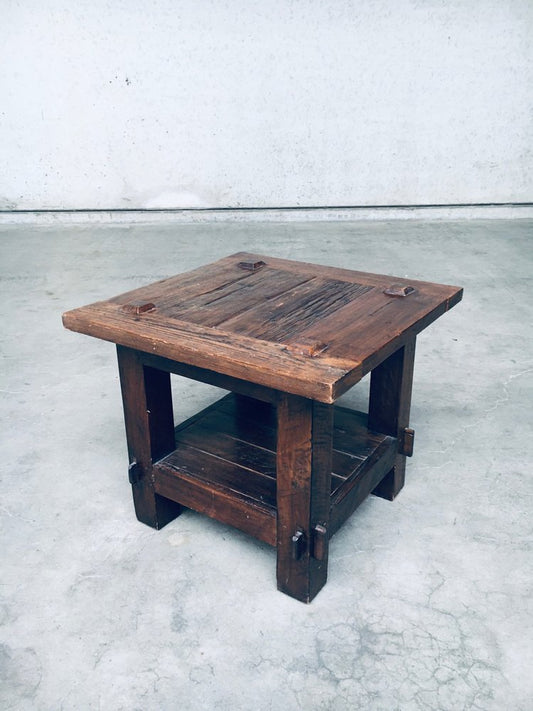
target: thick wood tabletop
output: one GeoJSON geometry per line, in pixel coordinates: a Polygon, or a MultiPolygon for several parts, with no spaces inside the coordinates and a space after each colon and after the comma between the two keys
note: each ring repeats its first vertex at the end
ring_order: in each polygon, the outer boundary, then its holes
{"type": "Polygon", "coordinates": [[[66,328],[143,351],[269,387],[325,402],[331,403],[386,357],[462,299],[462,288],[273,258],[243,252],[235,254],[198,269],[163,280],[121,295],[67,312],[62,317],[66,328]]]}

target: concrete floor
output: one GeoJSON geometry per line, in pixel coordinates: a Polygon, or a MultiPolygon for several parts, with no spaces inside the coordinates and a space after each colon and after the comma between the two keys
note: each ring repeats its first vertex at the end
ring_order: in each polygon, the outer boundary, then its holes
{"type": "MultiPolygon", "coordinates": [[[[140,711],[216,709],[222,711],[466,710],[529,711],[533,706],[532,558],[532,450],[533,354],[532,329],[533,221],[203,224],[165,226],[5,227],[0,230],[2,327],[2,515],[0,709],[140,711]],[[188,511],[158,533],[135,521],[126,474],[126,447],[113,345],[66,331],[60,325],[63,311],[196,266],[240,249],[352,268],[464,285],[465,300],[419,336],[411,423],[418,435],[405,489],[393,504],[370,496],[332,541],[328,584],[308,607],[276,591],[274,550],[230,528],[188,511]]],[[[211,387],[175,378],[177,418],[185,418],[218,395],[211,387]]],[[[345,404],[358,406],[366,397],[364,381],[342,398],[345,404]]]]}

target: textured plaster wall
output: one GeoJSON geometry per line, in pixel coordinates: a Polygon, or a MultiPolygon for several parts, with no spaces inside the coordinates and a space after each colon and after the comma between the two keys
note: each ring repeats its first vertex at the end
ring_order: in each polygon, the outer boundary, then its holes
{"type": "Polygon", "coordinates": [[[397,0],[325,1],[173,0],[85,0],[3,1],[0,52],[0,207],[4,209],[51,209],[373,205],[521,202],[533,200],[532,145],[533,5],[530,0],[397,0]]]}

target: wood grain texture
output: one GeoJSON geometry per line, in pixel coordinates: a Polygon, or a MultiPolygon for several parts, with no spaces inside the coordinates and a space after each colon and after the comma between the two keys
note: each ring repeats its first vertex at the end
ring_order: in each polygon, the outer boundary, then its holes
{"type": "Polygon", "coordinates": [[[344,361],[331,357],[308,358],[291,353],[281,344],[220,331],[216,329],[182,322],[162,316],[157,310],[132,318],[123,313],[114,304],[103,302],[70,312],[64,317],[65,324],[68,328],[129,347],[195,366],[282,391],[305,394],[320,401],[333,402],[333,385],[356,365],[353,361],[344,361]]]}
{"type": "Polygon", "coordinates": [[[329,535],[332,536],[339,530],[342,525],[371,492],[375,492],[380,483],[391,469],[397,456],[397,442],[395,438],[389,437],[384,437],[362,462],[360,467],[332,494],[330,525],[329,535]]]}
{"type": "Polygon", "coordinates": [[[68,328],[196,368],[327,403],[331,403],[362,377],[461,299],[461,288],[272,258],[243,252],[190,272],[64,314],[64,324],[68,328]],[[383,291],[392,284],[414,287],[415,291],[404,298],[389,296],[383,291]],[[255,271],[243,270],[238,264],[264,262],[265,266],[255,271]],[[154,309],[141,310],[139,304],[154,304],[154,309]]]}
{"type": "Polygon", "coordinates": [[[130,467],[133,463],[139,479],[131,484],[135,509],[138,520],[158,530],[179,515],[181,507],[174,502],[158,495],[154,489],[152,473],[152,461],[172,451],[174,447],[174,431],[169,374],[149,368],[144,368],[136,352],[119,346],[117,350],[130,467]]]}
{"type": "Polygon", "coordinates": [[[277,588],[298,599],[309,603],[326,582],[330,538],[371,491],[392,500],[404,485],[405,455],[411,453],[405,434],[408,426],[416,335],[462,298],[462,288],[266,257],[242,252],[201,268],[68,312],[62,318],[67,328],[117,343],[134,503],[138,519],[159,529],[186,506],[233,526],[277,547],[277,588]],[[169,373],[176,373],[234,391],[174,429],[169,373]],[[372,371],[368,416],[331,406],[336,399],[368,372],[372,371]]]}
{"type": "MultiPolygon", "coordinates": [[[[403,347],[399,349],[372,371],[370,389],[368,424],[371,429],[397,438],[400,444],[403,440],[403,431],[409,424],[416,340],[413,338],[403,347]]],[[[392,501],[404,486],[405,479],[406,457],[398,451],[394,465],[372,493],[392,501]]]]}
{"type": "MultiPolygon", "coordinates": [[[[387,275],[377,274],[350,269],[321,265],[293,260],[262,256],[258,258],[265,260],[270,268],[287,270],[305,276],[317,276],[345,281],[349,283],[357,283],[366,284],[384,289],[392,284],[396,284],[431,290],[441,293],[449,292],[460,300],[462,293],[462,289],[458,287],[442,285],[435,283],[387,275]]],[[[224,258],[225,263],[229,264],[238,259],[258,259],[257,255],[254,256],[247,252],[240,252],[224,258]]]]}
{"type": "Polygon", "coordinates": [[[278,401],[279,391],[241,379],[219,373],[203,368],[182,363],[143,352],[139,352],[139,356],[144,364],[171,373],[215,386],[225,390],[251,397],[255,400],[265,401],[274,404],[278,401]]]}
{"type": "Polygon", "coordinates": [[[332,408],[305,399],[287,395],[278,404],[277,499],[277,577],[278,589],[303,602],[309,602],[327,581],[327,555],[320,561],[312,556],[312,534],[315,524],[323,524],[326,528],[329,522],[332,433],[331,422],[332,408]],[[292,540],[294,536],[300,536],[299,557],[295,558],[292,540]]]}
{"type": "MultiPolygon", "coordinates": [[[[331,279],[327,280],[315,277],[278,295],[277,298],[264,299],[219,324],[224,330],[277,343],[292,343],[301,334],[305,334],[308,328],[323,321],[347,304],[353,303],[359,296],[370,290],[370,287],[359,284],[352,284],[331,279]]],[[[281,272],[274,272],[273,280],[281,272]]]]}
{"type": "MultiPolygon", "coordinates": [[[[241,529],[273,546],[277,543],[276,519],[277,501],[277,420],[276,407],[248,398],[243,398],[230,394],[206,408],[175,428],[175,449],[152,466],[155,491],[188,507],[241,529]]],[[[333,450],[330,463],[331,475],[329,504],[332,523],[328,531],[328,538],[332,535],[391,467],[397,450],[396,440],[367,430],[365,414],[333,407],[333,450]],[[384,456],[385,464],[377,464],[384,456]]],[[[329,415],[314,420],[314,430],[319,443],[328,440],[329,415]]],[[[316,457],[325,451],[328,459],[330,451],[320,445],[313,450],[316,457]]],[[[324,524],[329,519],[326,511],[316,523],[324,524]]],[[[317,457],[313,464],[319,468],[327,465],[317,457]]]]}

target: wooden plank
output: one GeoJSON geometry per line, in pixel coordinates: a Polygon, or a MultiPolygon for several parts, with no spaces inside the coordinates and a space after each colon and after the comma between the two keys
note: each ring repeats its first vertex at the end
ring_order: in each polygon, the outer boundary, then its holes
{"type": "Polygon", "coordinates": [[[276,546],[276,510],[265,503],[260,503],[249,498],[240,496],[235,492],[221,487],[217,488],[212,482],[202,480],[181,470],[179,463],[176,468],[171,461],[164,459],[154,465],[155,490],[161,495],[179,502],[185,506],[227,524],[237,528],[272,546],[276,546]]]}
{"type": "Polygon", "coordinates": [[[274,342],[291,343],[298,339],[298,334],[306,333],[307,329],[322,321],[345,305],[349,304],[370,289],[370,287],[358,284],[314,278],[287,291],[278,298],[267,301],[263,300],[238,315],[228,319],[220,324],[227,331],[274,342]]]}
{"type": "Polygon", "coordinates": [[[268,450],[242,439],[235,438],[219,428],[220,420],[215,416],[210,417],[206,416],[200,422],[198,426],[191,426],[176,433],[176,442],[178,449],[182,443],[230,463],[238,463],[243,468],[275,480],[276,474],[276,453],[268,450]]]}
{"type": "MultiPolygon", "coordinates": [[[[230,415],[214,408],[184,428],[176,428],[176,444],[184,443],[195,447],[201,451],[242,467],[275,479],[276,475],[276,453],[271,446],[275,447],[276,431],[252,421],[244,428],[230,415]]],[[[333,451],[332,460],[331,491],[336,491],[346,479],[352,476],[364,461],[364,456],[333,451]]],[[[363,438],[352,437],[352,448],[357,451],[357,441],[363,442],[363,438]]]]}
{"type": "Polygon", "coordinates": [[[334,384],[355,366],[353,361],[344,361],[325,355],[318,358],[310,358],[291,353],[282,345],[169,319],[155,311],[133,317],[121,311],[117,305],[106,302],[100,302],[64,314],[64,323],[67,328],[136,349],[266,386],[274,389],[291,393],[304,394],[310,398],[329,403],[333,401],[332,393],[334,384]]]}
{"type": "Polygon", "coordinates": [[[359,283],[380,288],[386,288],[393,283],[404,285],[413,285],[419,289],[426,290],[439,295],[453,292],[456,298],[460,299],[463,291],[461,287],[440,284],[419,280],[413,280],[401,277],[363,272],[357,270],[334,267],[309,263],[301,261],[283,259],[252,254],[247,252],[239,252],[226,259],[231,260],[263,260],[272,268],[281,269],[305,276],[307,275],[330,279],[335,279],[352,283],[359,283]]]}
{"type": "Polygon", "coordinates": [[[149,353],[139,352],[142,363],[164,371],[212,385],[220,388],[247,396],[256,400],[272,403],[276,403],[279,396],[278,391],[273,389],[206,369],[160,357],[149,353]]]}
{"type": "Polygon", "coordinates": [[[239,261],[260,261],[262,256],[240,253],[186,275],[181,275],[109,300],[71,311],[64,315],[65,327],[195,367],[270,388],[330,403],[398,348],[428,325],[461,298],[462,290],[455,287],[394,278],[395,282],[415,287],[408,297],[386,296],[383,291],[393,278],[263,257],[267,265],[257,272],[239,269],[239,261]],[[207,318],[206,323],[218,323],[218,327],[193,322],[205,320],[203,309],[213,309],[213,319],[207,318]],[[293,283],[294,287],[277,298],[273,295],[293,283]],[[173,318],[181,312],[183,319],[173,318]]]}
{"type": "Polygon", "coordinates": [[[363,461],[356,475],[351,478],[338,488],[332,497],[331,502],[330,527],[330,537],[339,530],[342,525],[371,492],[373,492],[390,470],[395,460],[397,449],[397,442],[394,438],[386,437],[367,459],[363,461]]]}
{"type": "Polygon", "coordinates": [[[231,394],[219,401],[219,409],[224,412],[232,416],[241,427],[254,426],[258,426],[261,431],[272,433],[272,437],[267,440],[271,443],[267,445],[272,451],[276,451],[276,438],[277,420],[276,407],[270,404],[263,402],[258,402],[255,398],[231,394]]]}
{"type": "Polygon", "coordinates": [[[159,462],[181,474],[181,473],[210,485],[219,490],[225,490],[240,498],[257,503],[275,508],[276,495],[275,490],[275,479],[265,475],[260,471],[242,466],[239,462],[229,461],[181,441],[176,449],[159,462]]]}
{"type": "MultiPolygon", "coordinates": [[[[370,388],[369,411],[368,423],[371,429],[397,438],[401,441],[404,429],[409,426],[409,421],[415,352],[415,338],[399,349],[372,371],[370,388]]],[[[398,452],[394,465],[380,484],[373,493],[389,500],[393,500],[402,488],[405,480],[406,457],[398,452]]]]}
{"type": "Polygon", "coordinates": [[[353,456],[356,455],[363,459],[370,455],[381,443],[383,439],[383,435],[368,429],[368,415],[364,413],[353,411],[347,408],[336,406],[334,408],[334,449],[339,452],[345,452],[353,456]]]}
{"type": "Polygon", "coordinates": [[[181,508],[173,502],[160,496],[155,492],[151,476],[152,472],[152,460],[165,454],[174,448],[174,431],[169,375],[143,366],[136,352],[119,346],[117,350],[130,467],[130,471],[133,475],[132,490],[135,509],[138,520],[158,530],[179,515],[181,508]]]}
{"type": "Polygon", "coordinates": [[[310,602],[325,583],[327,576],[327,540],[322,561],[312,557],[313,529],[318,523],[328,529],[331,483],[331,429],[332,408],[301,398],[286,396],[280,400],[278,408],[277,487],[277,573],[278,589],[304,602],[310,602]],[[299,537],[300,545],[295,544],[299,537]]]}
{"type": "Polygon", "coordinates": [[[180,301],[176,300],[176,304],[166,308],[166,312],[170,317],[192,322],[199,325],[218,326],[229,319],[235,318],[252,309],[257,305],[273,300],[277,300],[294,288],[311,281],[312,277],[296,275],[292,272],[271,269],[267,267],[258,272],[250,274],[248,278],[234,281],[215,290],[203,294],[195,298],[180,301]]]}
{"type": "MultiPolygon", "coordinates": [[[[254,526],[259,525],[257,537],[275,546],[276,542],[272,519],[277,507],[275,452],[276,428],[271,424],[276,409],[261,403],[255,409],[252,401],[230,394],[178,426],[175,431],[177,449],[154,465],[155,491],[198,511],[255,535],[254,526]],[[239,422],[239,406],[244,406],[243,416],[239,422]],[[252,515],[246,516],[246,506],[251,506],[252,515]],[[237,440],[229,433],[236,433],[242,438],[237,440]]],[[[329,536],[337,529],[392,466],[397,449],[396,440],[367,431],[364,425],[366,415],[344,408],[334,408],[335,420],[352,431],[345,432],[345,445],[353,454],[333,453],[333,463],[328,464],[335,470],[335,456],[341,456],[343,476],[332,474],[330,497],[333,517],[329,536]],[[375,464],[380,457],[384,457],[384,464],[375,464]]],[[[315,444],[312,448],[314,465],[320,475],[329,460],[328,441],[329,412],[313,420],[315,444]]],[[[321,516],[320,524],[327,522],[327,516],[321,516]]]]}
{"type": "Polygon", "coordinates": [[[438,301],[433,294],[419,291],[403,299],[388,296],[378,289],[361,295],[356,301],[342,307],[327,318],[303,331],[300,335],[311,341],[321,341],[327,345],[327,351],[333,356],[343,359],[350,358],[358,365],[334,386],[335,393],[341,393],[360,379],[405,342],[415,336],[448,310],[449,304],[445,297],[438,301]]]}
{"type": "MultiPolygon", "coordinates": [[[[343,480],[351,476],[363,460],[381,440],[379,436],[368,432],[366,425],[366,415],[343,408],[334,407],[335,425],[333,431],[332,475],[332,490],[343,480]]],[[[276,448],[277,425],[275,408],[266,406],[261,407],[250,398],[247,405],[241,402],[239,408],[235,399],[230,395],[219,402],[219,410],[227,415],[226,419],[219,418],[212,424],[213,429],[218,428],[234,437],[242,439],[274,452],[276,448]]]]}
{"type": "MultiPolygon", "coordinates": [[[[239,415],[234,397],[219,401],[216,413],[209,413],[203,423],[213,431],[218,429],[235,438],[245,441],[269,451],[274,455],[276,451],[276,427],[270,422],[270,412],[261,411],[248,415],[239,415]]],[[[275,408],[272,409],[275,418],[275,408]]]]}
{"type": "Polygon", "coordinates": [[[116,304],[121,305],[136,301],[156,301],[161,308],[171,307],[175,303],[196,298],[206,293],[210,294],[221,288],[226,287],[231,283],[249,279],[253,277],[253,273],[238,268],[238,259],[232,255],[215,262],[205,265],[184,273],[172,276],[113,297],[110,301],[116,304]]]}

